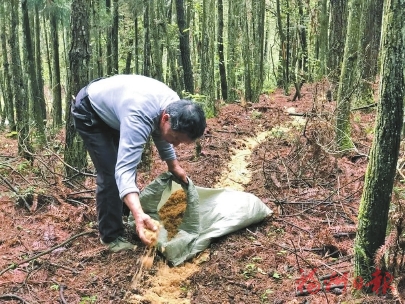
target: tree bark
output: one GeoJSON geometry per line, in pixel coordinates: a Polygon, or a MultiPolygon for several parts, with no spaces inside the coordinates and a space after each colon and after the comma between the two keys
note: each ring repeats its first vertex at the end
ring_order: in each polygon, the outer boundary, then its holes
{"type": "Polygon", "coordinates": [[[359,31],[361,34],[359,41],[359,50],[357,74],[357,78],[359,79],[359,83],[354,101],[355,107],[363,106],[374,103],[374,94],[372,86],[375,80],[377,70],[376,65],[377,67],[381,30],[382,15],[383,5],[383,1],[377,0],[364,0],[359,31]]]}
{"type": "Polygon", "coordinates": [[[111,36],[112,58],[112,75],[114,75],[118,73],[119,69],[119,17],[119,7],[118,0],[113,0],[112,24],[111,31],[111,36]]]}
{"type": "Polygon", "coordinates": [[[331,92],[332,96],[337,96],[337,85],[341,72],[341,62],[343,61],[344,51],[344,44],[347,26],[347,21],[348,15],[347,4],[348,0],[334,0],[330,1],[329,12],[329,26],[328,47],[327,70],[329,76],[329,80],[331,84],[331,92]]]}
{"type": "MultiPolygon", "coordinates": [[[[14,97],[16,110],[16,115],[18,138],[18,150],[20,155],[26,159],[32,162],[33,160],[32,148],[29,133],[29,114],[27,92],[27,86],[23,78],[23,72],[20,55],[20,49],[18,31],[14,30],[11,30],[10,39],[11,59],[13,63],[11,66],[12,68],[13,81],[12,85],[14,93],[14,97]]],[[[11,29],[17,29],[19,25],[18,20],[19,0],[11,0],[11,29]]]]}
{"type": "Polygon", "coordinates": [[[223,0],[218,0],[218,34],[217,45],[219,61],[219,73],[221,88],[221,93],[223,101],[228,99],[228,88],[226,74],[226,69],[224,51],[224,44],[223,33],[224,31],[223,0]]]}
{"type": "Polygon", "coordinates": [[[239,47],[238,43],[239,23],[238,21],[240,12],[239,6],[240,0],[236,0],[234,1],[228,1],[228,21],[227,40],[228,44],[227,51],[227,66],[228,92],[227,94],[229,102],[234,102],[238,100],[237,91],[236,71],[235,66],[237,66],[238,59],[237,52],[239,47]]]}
{"type": "Polygon", "coordinates": [[[191,62],[189,40],[189,26],[186,22],[184,8],[184,0],[176,0],[176,8],[177,22],[179,30],[179,41],[180,47],[181,59],[183,70],[185,91],[191,94],[194,94],[194,80],[192,67],[191,62]]]}
{"type": "Polygon", "coordinates": [[[39,13],[39,3],[36,1],[34,11],[35,9],[34,23],[35,21],[35,69],[37,74],[36,78],[38,87],[38,98],[41,102],[38,103],[42,119],[46,125],[47,112],[46,108],[46,104],[44,90],[44,86],[43,71],[41,51],[41,25],[39,13]]]}
{"type": "Polygon", "coordinates": [[[215,12],[215,0],[203,0],[202,31],[201,57],[201,92],[206,98],[206,103],[208,111],[215,115],[214,101],[216,98],[214,67],[215,45],[215,16],[213,16],[213,12],[215,12]]]}
{"type": "MultiPolygon", "coordinates": [[[[59,29],[58,22],[59,22],[56,10],[52,10],[50,13],[51,44],[52,46],[52,77],[53,81],[52,85],[53,105],[53,111],[52,115],[54,127],[58,128],[62,126],[62,105],[61,82],[61,77],[59,51],[59,29]]],[[[52,5],[56,6],[56,4],[52,2],[51,6],[52,5]]]]}
{"type": "MultiPolygon", "coordinates": [[[[89,21],[90,7],[89,1],[85,0],[73,0],[71,7],[72,14],[71,33],[71,47],[69,52],[70,72],[68,83],[68,87],[66,113],[66,140],[64,158],[65,162],[75,168],[81,171],[87,166],[86,150],[82,141],[75,130],[71,113],[70,108],[72,97],[76,95],[82,87],[88,84],[88,74],[90,58],[90,39],[89,35],[90,31],[89,21]]],[[[77,173],[66,165],[66,175],[70,177],[77,173]]]]}
{"type": "Polygon", "coordinates": [[[404,50],[403,33],[405,29],[405,14],[404,10],[405,0],[385,0],[383,27],[381,83],[379,88],[380,98],[378,105],[374,139],[371,150],[370,158],[365,177],[365,183],[358,216],[359,223],[355,243],[355,277],[362,277],[365,283],[369,281],[374,270],[374,256],[378,248],[383,245],[386,234],[389,208],[396,172],[396,166],[399,153],[401,129],[403,122],[403,106],[405,85],[403,72],[404,66],[403,60],[404,50]]]}
{"type": "Polygon", "coordinates": [[[34,55],[34,48],[31,33],[31,29],[27,5],[27,0],[22,0],[21,2],[22,14],[22,18],[23,40],[24,47],[23,47],[26,60],[26,69],[28,76],[28,85],[31,90],[27,90],[27,95],[31,104],[29,107],[32,110],[28,112],[28,117],[30,112],[33,116],[37,130],[37,137],[41,143],[45,143],[45,131],[43,115],[41,111],[45,102],[41,93],[41,88],[39,86],[35,64],[34,55]]]}
{"type": "MultiPolygon", "coordinates": [[[[8,60],[8,56],[2,56],[3,61],[4,89],[3,93],[5,98],[5,109],[10,131],[16,131],[16,125],[14,112],[15,108],[12,87],[12,78],[10,70],[10,65],[8,60]]],[[[8,32],[6,29],[6,22],[9,18],[6,17],[5,8],[7,2],[0,3],[0,16],[3,16],[0,18],[1,28],[0,36],[1,44],[1,49],[3,54],[8,54],[7,45],[7,38],[6,33],[8,32]]]]}
{"type": "Polygon", "coordinates": [[[105,4],[106,12],[107,16],[109,16],[110,20],[108,25],[106,29],[106,37],[107,35],[106,44],[106,71],[108,76],[114,75],[113,74],[113,58],[112,35],[112,21],[111,4],[111,0],[105,0],[105,4]]]}
{"type": "Polygon", "coordinates": [[[362,6],[362,0],[353,0],[349,2],[349,12],[348,27],[345,44],[344,55],[341,73],[337,98],[337,108],[336,131],[336,142],[339,150],[343,152],[349,151],[353,148],[353,144],[351,140],[350,111],[351,103],[358,81],[356,77],[356,73],[358,54],[359,24],[362,6]]]}

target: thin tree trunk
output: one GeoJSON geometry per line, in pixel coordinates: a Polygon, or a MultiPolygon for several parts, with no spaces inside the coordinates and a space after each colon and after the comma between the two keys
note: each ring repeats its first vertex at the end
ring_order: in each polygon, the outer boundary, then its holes
{"type": "Polygon", "coordinates": [[[38,85],[39,102],[38,104],[43,122],[46,124],[47,113],[46,108],[46,104],[44,90],[43,68],[42,64],[41,41],[41,25],[39,13],[39,3],[35,3],[35,14],[34,18],[35,26],[35,67],[37,75],[36,77],[38,85]]]}
{"type": "Polygon", "coordinates": [[[51,40],[52,46],[52,69],[53,81],[52,85],[53,101],[53,112],[52,114],[54,127],[59,128],[62,124],[62,104],[61,81],[61,76],[59,52],[59,39],[58,32],[59,34],[58,18],[55,12],[51,12],[50,15],[51,40]]]}
{"type": "Polygon", "coordinates": [[[47,28],[45,16],[43,14],[43,28],[45,40],[46,52],[46,60],[48,68],[49,80],[51,88],[52,87],[54,82],[53,79],[52,75],[52,71],[51,62],[52,62],[51,57],[49,45],[50,45],[49,40],[47,28]]]}
{"type": "Polygon", "coordinates": [[[214,106],[215,94],[214,61],[215,51],[215,18],[212,14],[216,11],[215,8],[215,0],[203,0],[202,31],[201,57],[201,93],[206,96],[207,106],[208,111],[215,115],[215,108],[214,106]]]}
{"type": "Polygon", "coordinates": [[[331,83],[331,95],[336,97],[337,93],[337,85],[341,72],[341,62],[343,61],[344,51],[344,43],[346,35],[348,12],[347,8],[347,4],[348,0],[336,0],[330,1],[329,12],[329,26],[328,49],[327,67],[329,79],[331,83]]]}
{"type": "Polygon", "coordinates": [[[364,0],[359,30],[361,34],[359,41],[359,53],[358,60],[357,77],[359,80],[359,84],[357,88],[357,93],[354,99],[354,106],[357,107],[368,105],[374,103],[374,94],[372,86],[375,80],[376,72],[376,64],[378,61],[378,55],[380,39],[383,4],[383,1],[369,0],[364,0]]]}
{"type": "Polygon", "coordinates": [[[190,94],[194,94],[194,80],[192,67],[191,62],[189,40],[189,30],[188,32],[189,25],[186,24],[184,9],[184,0],[176,0],[177,23],[179,30],[179,36],[180,50],[183,70],[185,90],[190,94]]]}
{"type": "MultiPolygon", "coordinates": [[[[0,102],[0,130],[3,130],[6,118],[6,103],[3,104],[3,106],[0,102]]],[[[4,101],[6,99],[5,96],[5,87],[3,79],[3,76],[0,72],[0,87],[1,97],[4,101]]]]}
{"type": "Polygon", "coordinates": [[[224,41],[223,37],[224,27],[224,23],[223,0],[218,0],[218,34],[217,45],[219,61],[219,70],[221,89],[222,100],[227,100],[228,98],[228,88],[226,74],[226,69],[224,51],[224,41]]]}
{"type": "Polygon", "coordinates": [[[126,48],[128,49],[126,56],[124,73],[126,74],[130,74],[131,72],[131,67],[133,55],[132,45],[133,47],[134,39],[132,38],[127,40],[127,44],[126,48]]]}
{"type": "Polygon", "coordinates": [[[233,1],[228,1],[228,19],[227,40],[228,44],[227,51],[227,70],[228,88],[228,92],[227,94],[229,102],[236,102],[238,97],[237,94],[236,68],[238,61],[237,51],[238,49],[238,33],[240,32],[239,27],[238,15],[240,14],[239,5],[239,0],[233,1]]]}
{"type": "Polygon", "coordinates": [[[150,17],[149,22],[151,40],[154,48],[151,48],[151,54],[153,71],[151,74],[152,77],[158,80],[163,81],[163,70],[162,59],[163,59],[161,30],[165,21],[161,15],[161,7],[162,5],[159,0],[149,0],[149,6],[150,10],[149,11],[150,17]]]}
{"type": "Polygon", "coordinates": [[[106,47],[106,65],[107,63],[106,70],[108,76],[114,75],[113,74],[113,49],[112,42],[113,44],[112,34],[112,30],[111,9],[111,0],[107,0],[105,1],[106,5],[106,10],[107,16],[111,17],[110,18],[110,22],[106,30],[107,34],[106,47]]]}
{"type": "MultiPolygon", "coordinates": [[[[70,72],[70,76],[68,80],[68,87],[66,113],[66,140],[64,158],[67,164],[81,171],[87,166],[86,150],[84,146],[83,142],[76,132],[74,127],[73,120],[70,109],[71,101],[71,96],[76,96],[80,89],[88,83],[88,65],[90,61],[90,52],[88,48],[90,44],[90,39],[89,34],[90,30],[89,23],[90,6],[89,1],[85,0],[73,0],[71,5],[72,11],[71,38],[71,47],[69,52],[70,72]]],[[[65,169],[68,177],[72,176],[77,173],[67,166],[65,169]]]]}
{"type": "Polygon", "coordinates": [[[43,98],[43,94],[40,93],[41,89],[37,80],[37,76],[34,57],[34,48],[31,33],[31,29],[27,5],[27,0],[21,0],[22,16],[22,26],[24,39],[22,40],[24,45],[25,52],[24,52],[26,59],[26,69],[28,76],[28,85],[30,90],[27,90],[27,96],[30,96],[29,101],[32,105],[28,107],[32,110],[28,112],[28,117],[30,112],[33,116],[37,130],[37,137],[41,143],[45,141],[45,134],[44,121],[42,115],[41,109],[44,102],[43,98]]]}
{"type": "Polygon", "coordinates": [[[351,140],[350,111],[351,103],[355,89],[358,84],[358,80],[356,76],[357,61],[358,57],[359,22],[361,14],[362,4],[362,0],[353,0],[349,2],[349,10],[348,29],[345,43],[344,56],[340,78],[337,100],[336,138],[337,145],[340,151],[345,152],[353,148],[353,144],[351,140]]]}
{"type": "Polygon", "coordinates": [[[327,57],[328,35],[328,17],[327,4],[327,0],[319,0],[320,12],[320,24],[319,33],[317,38],[319,42],[318,41],[319,51],[319,71],[317,77],[319,79],[326,75],[327,65],[327,57]]]}
{"type": "MultiPolygon", "coordinates": [[[[10,44],[12,65],[13,85],[14,97],[16,109],[16,116],[18,136],[18,150],[20,155],[31,162],[33,161],[32,150],[29,133],[29,113],[27,89],[26,83],[24,81],[23,76],[23,72],[20,55],[20,51],[18,31],[12,30],[10,33],[10,44]]],[[[19,0],[11,0],[11,29],[17,29],[19,25],[18,22],[19,0]]]]}
{"type": "Polygon", "coordinates": [[[139,33],[138,18],[137,16],[134,21],[135,33],[135,40],[134,49],[135,57],[134,59],[135,63],[134,68],[134,72],[135,74],[139,74],[139,41],[138,37],[139,33]]]}
{"type": "Polygon", "coordinates": [[[112,58],[112,74],[117,74],[119,70],[119,38],[118,40],[119,34],[119,4],[118,0],[113,0],[113,8],[112,21],[111,36],[112,58]]]}
{"type": "Polygon", "coordinates": [[[149,1],[145,3],[144,18],[144,49],[143,56],[144,54],[143,63],[143,75],[148,76],[152,75],[151,74],[150,70],[151,68],[150,53],[151,55],[150,36],[149,13],[150,7],[149,1]]]}
{"type": "Polygon", "coordinates": [[[288,95],[289,91],[289,79],[288,56],[288,44],[286,36],[284,33],[284,31],[281,12],[280,0],[276,0],[277,23],[279,37],[280,43],[280,61],[281,77],[281,81],[278,83],[283,87],[284,91],[284,95],[288,95]]]}
{"type": "Polygon", "coordinates": [[[249,27],[253,22],[252,17],[252,13],[247,7],[247,1],[243,1],[240,19],[242,31],[243,43],[242,51],[242,55],[244,66],[244,94],[243,98],[244,98],[242,105],[244,106],[244,101],[252,101],[252,76],[253,78],[252,60],[253,54],[249,53],[252,47],[251,44],[253,44],[253,40],[251,36],[253,31],[249,27]]]}
{"type": "MultiPolygon", "coordinates": [[[[16,125],[14,112],[15,110],[13,94],[12,87],[12,78],[10,69],[10,65],[8,60],[8,56],[3,55],[2,57],[3,61],[4,89],[3,93],[5,97],[4,102],[5,100],[5,109],[10,131],[16,131],[16,125]]],[[[6,20],[7,20],[5,11],[7,11],[7,16],[9,11],[5,9],[5,6],[8,7],[7,1],[0,4],[0,15],[3,17],[0,19],[1,27],[0,35],[2,54],[9,54],[7,47],[7,41],[8,37],[6,35],[7,32],[6,27],[6,20]]]]}

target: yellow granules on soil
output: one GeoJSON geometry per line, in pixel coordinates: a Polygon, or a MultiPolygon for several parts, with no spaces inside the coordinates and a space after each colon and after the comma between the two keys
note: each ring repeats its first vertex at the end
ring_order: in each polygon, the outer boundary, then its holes
{"type": "Polygon", "coordinates": [[[161,208],[158,213],[163,225],[168,233],[168,240],[174,237],[178,232],[178,228],[182,221],[184,213],[186,209],[187,203],[187,196],[184,190],[180,189],[172,193],[166,202],[161,208]]]}

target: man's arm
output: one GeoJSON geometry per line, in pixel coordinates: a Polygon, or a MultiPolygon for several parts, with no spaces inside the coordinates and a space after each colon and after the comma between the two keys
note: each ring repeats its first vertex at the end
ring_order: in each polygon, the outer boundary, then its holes
{"type": "Polygon", "coordinates": [[[182,181],[187,184],[188,183],[187,176],[186,172],[185,171],[180,165],[177,159],[172,159],[174,160],[166,160],[167,166],[168,166],[168,170],[172,173],[178,178],[182,181]]]}

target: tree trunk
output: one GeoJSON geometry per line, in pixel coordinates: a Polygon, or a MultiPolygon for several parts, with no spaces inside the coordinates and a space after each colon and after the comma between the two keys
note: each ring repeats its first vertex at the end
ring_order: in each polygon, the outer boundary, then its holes
{"type": "Polygon", "coordinates": [[[144,54],[143,63],[143,70],[142,74],[146,76],[150,76],[151,74],[151,70],[150,72],[151,66],[151,62],[150,58],[151,54],[150,35],[149,15],[150,5],[149,1],[145,3],[144,16],[144,49],[143,56],[144,54]]]}
{"type": "Polygon", "coordinates": [[[336,0],[330,1],[329,12],[329,27],[328,48],[327,69],[331,86],[331,92],[332,96],[337,96],[337,85],[341,72],[341,62],[343,61],[344,51],[344,43],[346,35],[348,12],[347,8],[347,4],[348,0],[336,0]]]}
{"type": "Polygon", "coordinates": [[[62,124],[62,107],[61,84],[61,77],[59,51],[59,43],[58,28],[59,30],[58,21],[59,23],[58,17],[55,11],[50,12],[51,45],[52,43],[52,77],[53,81],[52,85],[53,105],[53,111],[52,115],[53,119],[53,124],[55,128],[59,128],[62,124]]]}
{"type": "Polygon", "coordinates": [[[112,49],[113,49],[112,44],[112,29],[111,4],[111,0],[107,0],[105,1],[106,5],[106,13],[110,20],[108,25],[106,29],[106,37],[107,35],[106,44],[106,71],[108,76],[114,75],[113,74],[113,67],[112,56],[113,58],[112,49]]]}
{"type": "Polygon", "coordinates": [[[22,16],[23,42],[25,51],[24,53],[25,55],[26,69],[28,77],[28,86],[31,90],[27,90],[27,96],[30,96],[29,100],[31,104],[29,107],[32,111],[29,111],[27,115],[32,114],[34,119],[37,130],[37,137],[41,143],[45,142],[45,132],[43,116],[41,110],[43,108],[41,104],[44,104],[43,95],[39,86],[35,64],[34,55],[34,48],[31,33],[31,29],[27,5],[27,0],[22,0],[21,3],[22,12],[22,16]]]}
{"type": "Polygon", "coordinates": [[[256,0],[252,2],[252,8],[254,20],[253,34],[254,42],[254,62],[255,60],[254,69],[255,71],[252,96],[252,101],[257,102],[259,101],[259,97],[262,92],[264,80],[264,55],[265,33],[265,20],[266,0],[256,0]]]}
{"type": "MultiPolygon", "coordinates": [[[[68,82],[68,87],[66,113],[66,141],[64,157],[66,163],[81,171],[87,166],[86,150],[81,139],[77,134],[74,127],[70,107],[72,95],[75,96],[79,91],[83,87],[88,83],[88,68],[90,60],[90,53],[88,48],[90,44],[89,34],[90,30],[89,23],[90,5],[88,0],[73,0],[71,7],[72,14],[71,35],[71,47],[69,52],[70,72],[70,76],[68,82]]],[[[77,173],[66,165],[66,175],[70,177],[77,173]]]]}
{"type": "Polygon", "coordinates": [[[139,33],[138,18],[137,16],[134,21],[135,34],[134,53],[135,54],[134,59],[134,72],[135,74],[139,74],[139,41],[138,37],[139,33]]]}
{"type": "Polygon", "coordinates": [[[378,248],[383,245],[386,234],[389,208],[395,176],[400,144],[400,131],[403,123],[404,79],[403,71],[404,67],[403,57],[404,53],[403,33],[405,29],[405,0],[387,0],[384,9],[382,52],[382,64],[381,79],[379,91],[380,100],[378,104],[375,131],[375,135],[370,154],[370,158],[365,177],[365,183],[358,216],[359,222],[355,244],[355,276],[360,277],[367,283],[370,279],[374,269],[374,256],[378,248]]]}
{"type": "Polygon", "coordinates": [[[159,0],[150,0],[149,2],[150,24],[149,22],[151,40],[153,44],[153,48],[151,48],[151,53],[153,72],[152,70],[151,76],[159,81],[163,81],[163,68],[162,61],[163,57],[162,42],[161,32],[165,22],[161,13],[161,7],[162,5],[159,0]]]}
{"type": "Polygon", "coordinates": [[[133,51],[132,47],[135,39],[131,38],[127,40],[126,50],[127,49],[125,64],[124,73],[126,74],[130,74],[131,72],[131,67],[133,55],[133,51]]]}
{"type": "Polygon", "coordinates": [[[345,44],[344,55],[337,99],[337,109],[336,132],[336,142],[339,150],[345,152],[353,148],[353,144],[351,140],[350,111],[351,103],[355,89],[358,84],[358,79],[356,78],[356,74],[358,51],[359,27],[359,22],[361,14],[362,4],[362,0],[353,0],[349,2],[349,12],[348,27],[345,44]]]}
{"type": "Polygon", "coordinates": [[[189,26],[186,22],[184,8],[184,0],[176,0],[177,23],[179,30],[179,39],[181,58],[182,62],[184,83],[186,92],[191,93],[189,94],[194,94],[194,80],[192,67],[191,62],[189,40],[189,26]]]}
{"type": "Polygon", "coordinates": [[[238,98],[237,93],[236,68],[238,60],[237,52],[239,47],[238,42],[239,24],[239,20],[238,22],[240,12],[239,5],[239,1],[228,1],[228,21],[227,40],[228,44],[227,51],[227,60],[228,92],[227,94],[229,102],[235,102],[238,98]]]}
{"type": "MultiPolygon", "coordinates": [[[[10,65],[8,60],[8,56],[3,55],[2,58],[3,60],[4,90],[3,94],[5,98],[4,100],[5,104],[5,109],[10,131],[16,131],[16,125],[14,112],[15,108],[12,87],[12,78],[10,70],[10,65]]],[[[6,17],[5,8],[7,2],[0,3],[0,15],[3,18],[0,18],[1,28],[0,35],[1,45],[1,49],[3,54],[8,54],[7,45],[7,39],[6,33],[9,31],[6,31],[6,21],[8,18],[6,17]]]]}
{"type": "MultiPolygon", "coordinates": [[[[181,35],[181,33],[177,33],[174,37],[171,30],[169,33],[166,26],[165,31],[167,50],[167,56],[168,64],[167,62],[166,83],[175,91],[180,92],[187,89],[184,84],[184,75],[185,71],[183,69],[183,75],[180,64],[178,64],[179,61],[182,62],[181,55],[182,57],[182,51],[178,52],[178,47],[170,42],[172,41],[181,35]],[[177,58],[180,57],[180,60],[177,58]]],[[[176,5],[176,1],[171,1],[171,5],[167,9],[166,16],[167,14],[167,22],[172,24],[172,19],[173,11],[177,10],[174,6],[176,5]]],[[[191,76],[193,80],[192,85],[194,94],[194,76],[191,72],[191,76]]],[[[192,66],[191,62],[191,58],[189,56],[190,64],[190,70],[192,66]]],[[[188,27],[187,31],[189,32],[192,30],[188,27]]],[[[185,20],[185,24],[189,24],[187,20],[185,20]]],[[[189,50],[189,55],[191,55],[190,52],[190,47],[189,50]]]]}
{"type": "MultiPolygon", "coordinates": [[[[0,130],[3,130],[4,128],[5,121],[6,117],[6,103],[3,104],[3,106],[0,102],[0,130]]],[[[1,93],[0,98],[3,98],[1,99],[6,100],[5,95],[5,88],[3,78],[3,76],[0,72],[0,91],[1,93]]]]}
{"type": "Polygon", "coordinates": [[[361,34],[359,41],[359,53],[358,60],[357,77],[359,80],[359,84],[357,88],[357,93],[354,99],[354,106],[359,107],[375,103],[374,102],[374,94],[372,86],[375,80],[376,72],[377,71],[376,67],[378,60],[379,45],[380,41],[383,1],[377,0],[364,0],[359,31],[361,34]]]}
{"type": "MultiPolygon", "coordinates": [[[[29,114],[27,88],[23,78],[23,72],[20,55],[20,51],[18,31],[14,30],[10,30],[10,44],[12,65],[13,85],[14,96],[16,111],[16,116],[18,136],[18,150],[20,155],[26,159],[32,162],[33,160],[29,131],[29,114]]],[[[11,0],[11,29],[17,29],[19,25],[18,22],[19,0],[11,0]]]]}
{"type": "Polygon", "coordinates": [[[318,75],[316,75],[316,79],[321,79],[325,74],[326,76],[327,56],[328,34],[328,17],[327,4],[327,0],[319,0],[320,16],[319,15],[320,23],[319,33],[317,37],[319,49],[319,66],[318,75]]]}
{"type": "Polygon", "coordinates": [[[221,88],[221,93],[223,101],[228,99],[228,88],[226,74],[226,69],[224,51],[224,38],[223,40],[224,23],[223,0],[218,0],[218,36],[217,45],[219,61],[219,73],[221,88]]]}
{"type": "Polygon", "coordinates": [[[301,72],[302,70],[302,75],[305,79],[305,77],[308,71],[308,67],[307,63],[308,59],[307,38],[306,27],[304,26],[305,24],[306,15],[304,13],[303,5],[302,0],[298,0],[299,20],[299,37],[300,41],[299,44],[301,47],[300,55],[298,59],[299,61],[298,67],[301,72]]]}
{"type": "Polygon", "coordinates": [[[112,20],[111,35],[111,39],[112,67],[112,75],[114,75],[118,73],[119,69],[119,17],[119,11],[118,13],[119,7],[118,0],[113,0],[113,7],[112,20]]]}
{"type": "Polygon", "coordinates": [[[277,24],[278,31],[280,43],[280,50],[279,54],[280,54],[279,58],[280,62],[281,77],[279,77],[278,83],[283,87],[285,96],[289,94],[289,79],[288,56],[288,51],[286,35],[285,36],[284,29],[282,20],[281,7],[280,0],[276,0],[277,24]]]}
{"type": "Polygon", "coordinates": [[[35,2],[35,14],[34,18],[35,26],[35,67],[37,75],[36,77],[38,85],[38,99],[39,101],[38,106],[40,109],[41,116],[44,123],[46,125],[47,112],[46,108],[46,104],[44,92],[44,86],[43,71],[41,51],[41,25],[39,13],[39,3],[35,2]]]}
{"type": "Polygon", "coordinates": [[[213,16],[213,12],[215,12],[215,0],[203,0],[202,30],[201,59],[201,92],[206,98],[206,103],[208,111],[212,114],[215,115],[214,99],[216,98],[215,93],[214,61],[215,51],[215,16],[213,16]]]}
{"type": "Polygon", "coordinates": [[[247,1],[243,1],[241,13],[240,17],[240,21],[241,25],[243,42],[242,51],[242,55],[244,67],[244,93],[243,95],[244,101],[252,101],[252,81],[253,73],[252,60],[253,54],[250,52],[252,48],[251,43],[253,46],[253,40],[251,36],[253,31],[249,26],[253,23],[252,16],[252,11],[247,8],[247,1]]]}
{"type": "Polygon", "coordinates": [[[48,27],[46,23],[46,19],[44,14],[42,19],[43,23],[43,28],[45,41],[46,51],[46,59],[48,70],[50,86],[52,87],[53,85],[52,71],[51,62],[52,62],[51,57],[49,45],[50,44],[49,41],[48,33],[47,29],[48,27]]]}

